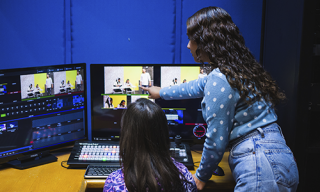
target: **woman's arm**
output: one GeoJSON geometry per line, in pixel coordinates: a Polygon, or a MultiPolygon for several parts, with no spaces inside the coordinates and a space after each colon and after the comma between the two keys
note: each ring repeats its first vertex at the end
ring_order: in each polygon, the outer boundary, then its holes
{"type": "Polygon", "coordinates": [[[235,110],[235,105],[237,101],[237,94],[234,89],[231,88],[228,82],[221,78],[212,78],[208,81],[204,95],[205,95],[202,104],[202,113],[204,113],[206,117],[205,121],[207,122],[207,131],[201,161],[199,167],[196,172],[196,178],[203,182],[207,182],[211,177],[214,171],[217,167],[222,158],[229,141],[229,135],[232,129],[235,110]]]}
{"type": "Polygon", "coordinates": [[[149,98],[156,99],[160,98],[160,97],[166,100],[188,99],[198,98],[203,97],[203,93],[207,80],[207,78],[201,78],[190,82],[178,85],[162,88],[155,86],[148,88],[141,88],[149,92],[149,98]]]}

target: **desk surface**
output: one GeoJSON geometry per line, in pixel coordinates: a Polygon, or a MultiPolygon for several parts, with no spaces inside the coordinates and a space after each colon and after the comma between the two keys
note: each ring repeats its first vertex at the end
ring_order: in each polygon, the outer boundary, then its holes
{"type": "MultiPolygon", "coordinates": [[[[0,192],[28,191],[37,192],[44,191],[48,192],[53,191],[67,192],[72,191],[90,191],[90,189],[103,189],[105,179],[84,179],[85,169],[68,169],[61,166],[61,162],[68,160],[70,152],[61,152],[53,154],[58,157],[58,161],[51,163],[27,169],[22,170],[0,166],[0,179],[1,183],[0,188],[0,192]]],[[[226,176],[212,176],[209,182],[207,183],[205,191],[215,189],[218,191],[232,191],[235,185],[228,163],[228,152],[226,152],[219,166],[223,168],[226,176]]],[[[196,166],[199,165],[199,161],[201,160],[201,154],[196,152],[192,151],[193,160],[196,166]]],[[[191,173],[195,173],[195,170],[192,170],[191,173]]],[[[62,165],[67,166],[66,162],[62,165]]]]}

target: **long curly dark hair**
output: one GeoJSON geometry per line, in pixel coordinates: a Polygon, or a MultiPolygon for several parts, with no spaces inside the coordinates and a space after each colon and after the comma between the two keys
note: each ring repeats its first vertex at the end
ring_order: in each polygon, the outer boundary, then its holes
{"type": "Polygon", "coordinates": [[[281,101],[285,99],[285,95],[279,88],[275,81],[271,77],[256,60],[250,51],[245,45],[245,41],[238,28],[233,22],[231,17],[224,9],[217,7],[207,7],[198,11],[187,20],[187,34],[190,40],[196,42],[197,46],[196,52],[198,61],[203,63],[202,59],[205,53],[210,59],[211,69],[219,68],[221,72],[225,75],[231,87],[236,88],[239,90],[241,98],[249,104],[254,102],[250,95],[251,93],[256,98],[264,98],[267,102],[271,102],[273,106],[281,101]]]}

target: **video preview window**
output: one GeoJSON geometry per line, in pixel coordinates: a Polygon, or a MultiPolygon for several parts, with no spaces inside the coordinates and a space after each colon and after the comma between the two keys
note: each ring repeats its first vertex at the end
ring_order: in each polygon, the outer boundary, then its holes
{"type": "Polygon", "coordinates": [[[161,87],[167,87],[175,85],[177,85],[201,78],[206,76],[207,74],[204,72],[205,70],[199,66],[162,66],[161,69],[161,87]]]}
{"type": "Polygon", "coordinates": [[[168,123],[168,125],[174,125],[183,124],[183,111],[187,109],[184,108],[176,109],[165,108],[162,108],[166,116],[168,123]]]}
{"type": "Polygon", "coordinates": [[[103,102],[104,104],[103,108],[106,109],[113,109],[117,108],[118,109],[122,109],[127,108],[127,96],[125,95],[103,95],[103,102]]]}
{"type": "Polygon", "coordinates": [[[34,98],[45,96],[46,96],[46,91],[45,93],[46,87],[46,73],[40,73],[36,74],[20,75],[21,85],[21,99],[34,98]]]}
{"type": "Polygon", "coordinates": [[[126,109],[128,104],[128,103],[132,103],[136,101],[136,100],[140,98],[144,98],[148,99],[154,102],[154,99],[149,99],[148,96],[149,95],[142,94],[130,95],[130,96],[123,94],[102,94],[103,98],[103,104],[102,109],[126,109]]]}
{"type": "Polygon", "coordinates": [[[20,76],[21,92],[21,100],[39,98],[54,95],[83,91],[84,89],[82,75],[83,77],[83,69],[78,70],[74,70],[54,72],[46,73],[42,73],[23,75],[20,76]]]}
{"type": "Polygon", "coordinates": [[[153,86],[154,70],[153,66],[107,66],[104,68],[105,88],[105,94],[131,94],[129,95],[136,94],[148,94],[147,92],[141,89],[141,87],[149,87],[153,86]]]}
{"type": "Polygon", "coordinates": [[[81,69],[79,70],[74,70],[55,72],[53,73],[54,79],[55,82],[53,87],[54,89],[54,94],[62,94],[70,92],[79,92],[84,90],[83,85],[84,85],[82,77],[83,77],[83,70],[81,69]]]}

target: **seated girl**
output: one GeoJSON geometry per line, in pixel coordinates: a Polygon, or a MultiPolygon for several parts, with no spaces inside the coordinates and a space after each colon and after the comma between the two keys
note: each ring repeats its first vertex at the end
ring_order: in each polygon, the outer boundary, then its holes
{"type": "Polygon", "coordinates": [[[118,106],[116,107],[119,108],[126,108],[125,101],[126,100],[122,100],[118,106]]]}
{"type": "Polygon", "coordinates": [[[111,97],[107,97],[106,99],[104,108],[114,108],[113,103],[113,99],[111,97]]]}
{"type": "Polygon", "coordinates": [[[166,192],[171,191],[197,191],[197,189],[191,173],[188,170],[183,164],[176,161],[170,157],[169,146],[170,148],[169,131],[165,114],[159,106],[153,102],[147,99],[142,98],[127,106],[129,107],[124,112],[121,122],[120,147],[120,161],[122,168],[110,174],[105,183],[104,192],[117,191],[140,191],[138,192],[144,191],[155,192],[162,191],[166,192]]]}

